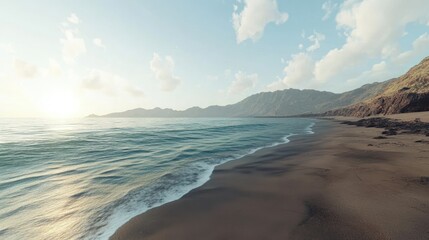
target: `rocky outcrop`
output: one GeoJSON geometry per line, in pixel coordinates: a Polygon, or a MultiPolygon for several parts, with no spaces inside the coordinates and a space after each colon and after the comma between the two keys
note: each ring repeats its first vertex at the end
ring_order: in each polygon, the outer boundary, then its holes
{"type": "Polygon", "coordinates": [[[329,111],[324,114],[326,116],[342,116],[365,117],[375,115],[383,114],[384,115],[410,112],[429,111],[429,93],[398,93],[391,96],[382,96],[378,97],[372,101],[368,102],[360,103],[344,108],[329,111]]]}
{"type": "Polygon", "coordinates": [[[342,121],[343,124],[353,125],[362,127],[366,127],[383,128],[386,130],[381,133],[388,136],[393,135],[406,133],[409,134],[420,134],[424,135],[429,136],[429,122],[423,122],[419,119],[415,119],[414,121],[401,121],[393,119],[386,118],[380,117],[375,117],[373,118],[367,118],[356,121],[342,121]]]}
{"type": "Polygon", "coordinates": [[[376,96],[368,100],[342,108],[331,110],[324,113],[323,116],[345,116],[364,117],[381,114],[385,115],[390,114],[425,111],[429,111],[429,56],[417,65],[412,68],[405,74],[399,78],[392,81],[385,87],[385,90],[376,96]]]}

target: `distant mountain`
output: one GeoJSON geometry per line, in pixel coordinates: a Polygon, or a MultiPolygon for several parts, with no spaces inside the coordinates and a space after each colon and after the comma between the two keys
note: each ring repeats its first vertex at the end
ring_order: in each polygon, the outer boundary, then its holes
{"type": "Polygon", "coordinates": [[[340,108],[326,112],[325,115],[335,115],[348,116],[363,117],[380,114],[392,114],[410,112],[429,111],[429,57],[426,57],[417,65],[411,68],[407,73],[400,77],[387,83],[380,92],[376,95],[346,107],[340,108]]]}
{"type": "Polygon", "coordinates": [[[98,117],[105,117],[118,118],[122,117],[126,118],[141,117],[176,117],[179,113],[180,115],[180,111],[178,111],[170,109],[163,109],[159,108],[149,109],[149,110],[141,108],[137,108],[137,109],[128,110],[123,112],[111,113],[106,115],[100,116],[98,117]]]}
{"type": "Polygon", "coordinates": [[[91,115],[88,117],[257,117],[280,116],[306,115],[325,115],[330,116],[337,115],[363,117],[378,114],[389,114],[419,111],[429,111],[429,56],[401,77],[378,83],[367,84],[354,90],[339,94],[323,91],[288,89],[280,91],[259,93],[248,97],[237,103],[224,106],[210,106],[206,108],[194,107],[181,111],[157,108],[153,109],[145,109],[139,108],[122,112],[113,113],[101,116],[91,115]]]}
{"type": "Polygon", "coordinates": [[[325,91],[307,90],[288,89],[274,92],[263,92],[248,97],[238,103],[224,106],[210,106],[206,108],[193,107],[183,111],[157,108],[153,109],[144,109],[140,108],[99,116],[91,115],[88,117],[256,117],[279,116],[287,116],[310,113],[322,113],[334,108],[338,108],[350,105],[372,97],[384,91],[386,87],[391,80],[385,82],[368,84],[354,90],[340,94],[325,91]]]}

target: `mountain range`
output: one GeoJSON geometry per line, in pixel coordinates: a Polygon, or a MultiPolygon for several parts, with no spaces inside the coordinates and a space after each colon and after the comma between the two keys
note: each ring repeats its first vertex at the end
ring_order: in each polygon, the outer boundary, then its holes
{"type": "Polygon", "coordinates": [[[361,117],[379,114],[391,114],[404,112],[421,111],[425,111],[429,110],[429,56],[422,61],[422,62],[410,69],[407,73],[400,77],[381,82],[377,82],[364,85],[357,89],[339,94],[325,91],[288,89],[272,92],[263,92],[252,95],[237,103],[224,106],[210,106],[206,108],[194,107],[181,111],[170,109],[162,109],[160,108],[148,109],[139,108],[100,116],[94,115],[88,117],[272,117],[302,115],[318,115],[331,116],[336,115],[361,117]]]}

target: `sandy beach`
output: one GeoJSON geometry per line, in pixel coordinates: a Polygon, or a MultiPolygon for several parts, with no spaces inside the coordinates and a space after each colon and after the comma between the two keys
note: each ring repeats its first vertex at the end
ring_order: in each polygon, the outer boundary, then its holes
{"type": "MultiPolygon", "coordinates": [[[[181,199],[150,210],[134,218],[117,230],[112,239],[281,239],[429,239],[429,158],[429,136],[414,134],[400,134],[377,139],[384,129],[359,127],[341,124],[336,121],[318,120],[314,128],[315,135],[293,136],[290,143],[262,150],[238,160],[218,166],[207,183],[187,194],[181,199]]],[[[415,119],[410,114],[403,119],[415,119]]],[[[429,120],[421,117],[422,122],[429,120]]]]}

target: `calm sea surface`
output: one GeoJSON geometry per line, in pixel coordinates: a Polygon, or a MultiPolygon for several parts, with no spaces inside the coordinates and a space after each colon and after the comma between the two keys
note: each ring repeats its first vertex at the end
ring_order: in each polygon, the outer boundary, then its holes
{"type": "Polygon", "coordinates": [[[149,209],[177,199],[207,181],[216,165],[242,157],[259,149],[287,142],[287,137],[296,134],[310,134],[313,123],[306,119],[236,118],[238,119],[89,119],[67,120],[15,119],[0,119],[0,239],[106,239],[119,227],[129,219],[149,209]]]}

